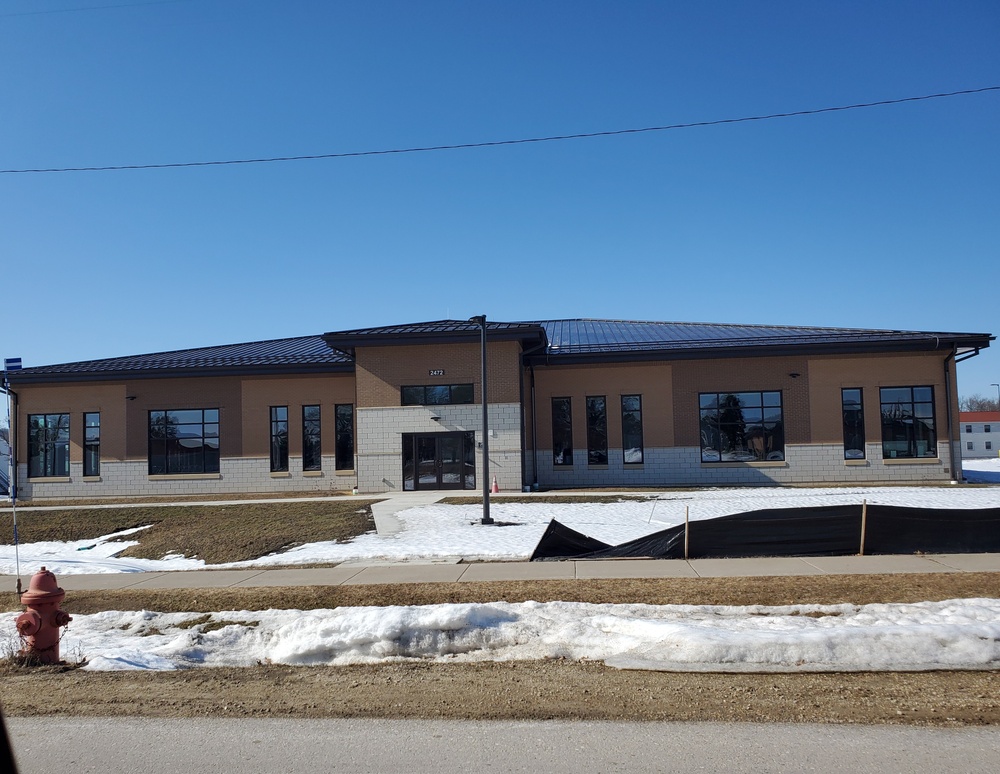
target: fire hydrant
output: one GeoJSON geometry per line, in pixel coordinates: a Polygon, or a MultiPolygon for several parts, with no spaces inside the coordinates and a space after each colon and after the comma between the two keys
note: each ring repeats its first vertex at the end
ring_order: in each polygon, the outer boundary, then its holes
{"type": "Polygon", "coordinates": [[[16,627],[26,646],[20,653],[35,663],[46,664],[58,664],[60,660],[59,650],[60,628],[67,625],[72,620],[69,614],[59,608],[66,594],[57,584],[55,575],[43,566],[39,572],[32,576],[28,591],[21,595],[21,604],[28,608],[16,620],[16,627]]]}

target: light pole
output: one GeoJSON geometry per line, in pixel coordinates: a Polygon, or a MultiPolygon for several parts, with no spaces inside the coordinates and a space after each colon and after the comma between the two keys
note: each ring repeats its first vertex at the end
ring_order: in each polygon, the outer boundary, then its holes
{"type": "Polygon", "coordinates": [[[997,388],[998,397],[997,410],[1000,411],[1000,383],[991,383],[991,387],[992,386],[998,387],[997,388]]]}
{"type": "Polygon", "coordinates": [[[482,440],[483,462],[482,488],[483,494],[483,513],[481,521],[482,525],[489,525],[495,523],[490,516],[489,446],[488,410],[487,391],[487,367],[486,334],[487,324],[485,315],[470,317],[469,322],[479,326],[481,333],[481,386],[482,408],[482,440]]]}

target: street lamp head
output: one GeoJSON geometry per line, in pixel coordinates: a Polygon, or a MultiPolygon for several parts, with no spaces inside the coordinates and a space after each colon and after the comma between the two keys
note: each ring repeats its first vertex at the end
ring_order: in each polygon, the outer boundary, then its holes
{"type": "Polygon", "coordinates": [[[468,321],[484,328],[486,324],[486,315],[478,315],[476,316],[470,317],[468,321]]]}

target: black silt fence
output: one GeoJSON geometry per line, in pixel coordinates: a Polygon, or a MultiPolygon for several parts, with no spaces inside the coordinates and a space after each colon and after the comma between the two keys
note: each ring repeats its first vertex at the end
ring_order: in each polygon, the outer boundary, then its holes
{"type": "Polygon", "coordinates": [[[735,558],[739,557],[838,556],[860,554],[959,553],[1000,552],[1000,508],[969,510],[914,508],[859,504],[808,508],[768,509],[690,522],[611,547],[553,520],[537,545],[530,560],[638,558],[683,559],[687,545],[687,558],[735,558]]]}

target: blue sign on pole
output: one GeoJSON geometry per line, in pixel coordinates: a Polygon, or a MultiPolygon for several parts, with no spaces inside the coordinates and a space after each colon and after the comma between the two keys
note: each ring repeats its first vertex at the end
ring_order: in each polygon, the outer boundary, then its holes
{"type": "Polygon", "coordinates": [[[4,358],[4,371],[22,370],[22,362],[21,358],[4,358]]]}

